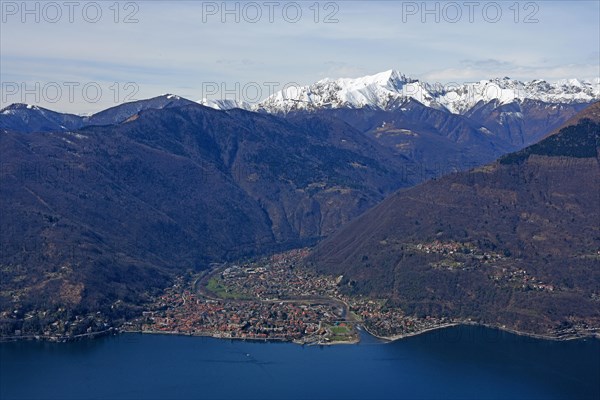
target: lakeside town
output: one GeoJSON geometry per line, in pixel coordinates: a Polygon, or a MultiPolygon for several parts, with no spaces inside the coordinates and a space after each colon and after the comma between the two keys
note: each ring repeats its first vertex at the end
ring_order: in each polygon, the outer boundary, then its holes
{"type": "MultiPolygon", "coordinates": [[[[304,265],[304,260],[311,249],[303,248],[276,254],[251,262],[213,265],[210,270],[178,277],[173,285],[162,292],[136,316],[116,324],[100,312],[83,315],[74,315],[60,309],[52,313],[40,310],[24,314],[19,310],[2,316],[4,340],[35,339],[61,342],[119,332],[165,333],[208,336],[220,338],[291,341],[301,344],[357,343],[359,339],[359,329],[363,329],[376,337],[394,339],[454,324],[450,321],[429,317],[421,319],[404,315],[399,309],[386,307],[386,300],[344,295],[340,290],[343,275],[337,277],[322,275],[304,265]],[[10,321],[24,320],[21,329],[11,329],[10,321]],[[55,321],[45,325],[44,320],[55,321]]],[[[120,308],[119,301],[112,306],[120,308]]]]}
{"type": "Polygon", "coordinates": [[[142,317],[126,323],[122,330],[155,333],[173,333],[237,339],[281,340],[304,344],[354,343],[358,341],[358,329],[363,328],[373,335],[382,338],[393,339],[453,324],[450,320],[429,317],[421,319],[404,315],[399,309],[387,308],[385,300],[346,296],[339,291],[343,276],[336,277],[321,275],[303,265],[303,259],[309,254],[309,249],[304,248],[281,253],[253,262],[221,266],[186,281],[182,278],[164,293],[142,317]]]}

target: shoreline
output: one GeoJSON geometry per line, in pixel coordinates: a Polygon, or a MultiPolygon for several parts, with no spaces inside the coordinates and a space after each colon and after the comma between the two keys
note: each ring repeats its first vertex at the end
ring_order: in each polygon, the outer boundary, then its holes
{"type": "Polygon", "coordinates": [[[93,332],[71,336],[48,336],[32,334],[30,335],[14,336],[10,336],[0,337],[0,343],[14,342],[21,341],[41,341],[48,342],[63,343],[96,338],[114,334],[120,333],[119,329],[118,329],[112,327],[103,331],[93,332]]]}
{"type": "Polygon", "coordinates": [[[376,338],[388,342],[392,342],[420,335],[429,332],[456,326],[469,326],[482,327],[512,334],[519,336],[533,338],[533,339],[553,341],[555,342],[576,340],[581,339],[593,339],[600,340],[600,333],[594,333],[558,336],[552,336],[527,332],[521,331],[515,329],[470,321],[459,321],[445,324],[410,333],[390,336],[380,336],[370,331],[365,327],[363,327],[367,333],[376,338]]]}
{"type": "Polygon", "coordinates": [[[600,340],[600,332],[596,333],[580,334],[576,335],[554,336],[532,333],[521,331],[503,326],[496,326],[488,324],[472,322],[473,321],[464,321],[459,323],[459,325],[472,326],[478,326],[510,333],[515,335],[533,338],[536,339],[554,341],[566,341],[589,338],[596,339],[600,340]]]}
{"type": "MultiPolygon", "coordinates": [[[[0,343],[16,342],[21,341],[43,341],[59,343],[64,343],[81,340],[92,339],[113,334],[123,334],[130,333],[160,335],[170,335],[213,338],[218,339],[261,342],[272,342],[291,343],[301,345],[320,345],[324,346],[343,345],[356,345],[361,343],[360,331],[356,339],[345,341],[318,342],[304,342],[300,339],[270,338],[240,337],[229,337],[217,334],[195,332],[191,333],[172,331],[157,331],[123,330],[115,328],[99,332],[95,332],[79,335],[72,337],[46,337],[42,335],[28,335],[17,337],[0,337],[0,343]]],[[[593,333],[559,336],[552,336],[527,332],[519,331],[515,329],[470,321],[458,321],[444,324],[413,332],[403,334],[388,336],[380,336],[372,332],[364,325],[359,325],[367,334],[386,343],[390,343],[404,339],[421,335],[433,331],[459,326],[468,326],[483,327],[539,340],[546,340],[555,342],[576,340],[581,339],[593,339],[600,340],[600,332],[593,333]]]]}
{"type": "MultiPolygon", "coordinates": [[[[547,340],[556,342],[590,338],[600,340],[600,334],[572,335],[561,337],[557,337],[519,331],[513,329],[468,321],[446,323],[441,325],[417,331],[404,334],[389,336],[380,336],[372,332],[362,324],[360,326],[367,334],[386,343],[390,343],[404,339],[421,335],[430,332],[458,326],[471,326],[487,328],[509,333],[520,336],[541,340],[547,340]]],[[[304,343],[296,339],[270,338],[255,338],[229,337],[211,334],[174,332],[162,331],[119,331],[118,333],[164,334],[171,335],[203,337],[218,339],[250,341],[291,343],[301,345],[321,345],[325,346],[340,345],[355,345],[361,343],[360,332],[356,340],[346,341],[316,342],[308,342],[304,343]]]]}
{"type": "Polygon", "coordinates": [[[383,340],[387,342],[392,342],[411,337],[417,336],[429,332],[461,325],[460,323],[448,323],[442,325],[404,334],[395,335],[391,336],[380,336],[374,333],[369,330],[364,326],[361,327],[370,335],[378,339],[383,340]]]}

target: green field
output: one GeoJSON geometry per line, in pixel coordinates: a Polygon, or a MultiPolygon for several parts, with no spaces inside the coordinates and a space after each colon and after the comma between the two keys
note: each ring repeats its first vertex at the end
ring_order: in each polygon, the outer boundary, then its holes
{"type": "Polygon", "coordinates": [[[333,334],[337,336],[348,335],[350,335],[352,332],[351,328],[348,326],[334,326],[330,327],[330,329],[333,334]]]}
{"type": "Polygon", "coordinates": [[[336,325],[334,326],[330,326],[329,329],[332,334],[329,340],[333,342],[341,342],[348,341],[354,339],[353,329],[348,325],[344,326],[336,325]]]}
{"type": "Polygon", "coordinates": [[[211,292],[218,297],[225,299],[237,299],[235,300],[251,299],[248,295],[240,292],[236,292],[231,290],[223,284],[219,278],[215,276],[210,279],[206,285],[206,289],[211,292]]]}

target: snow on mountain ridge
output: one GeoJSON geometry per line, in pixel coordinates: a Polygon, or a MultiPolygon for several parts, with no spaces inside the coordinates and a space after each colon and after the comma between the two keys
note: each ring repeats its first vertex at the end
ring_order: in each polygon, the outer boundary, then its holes
{"type": "Polygon", "coordinates": [[[252,105],[244,101],[241,101],[229,99],[225,99],[217,100],[204,98],[198,101],[199,104],[218,110],[228,110],[236,108],[239,108],[248,110],[252,110],[252,105]]]}
{"type": "Polygon", "coordinates": [[[373,75],[357,78],[324,79],[308,86],[292,87],[274,94],[250,108],[273,113],[285,113],[296,110],[313,110],[323,108],[357,108],[368,107],[387,110],[398,108],[411,98],[427,106],[446,109],[450,112],[460,114],[464,113],[481,101],[485,103],[495,100],[502,104],[529,99],[553,103],[589,102],[600,98],[600,78],[592,82],[573,79],[565,79],[552,83],[542,80],[523,82],[506,77],[461,84],[433,84],[410,78],[393,69],[373,75]]]}

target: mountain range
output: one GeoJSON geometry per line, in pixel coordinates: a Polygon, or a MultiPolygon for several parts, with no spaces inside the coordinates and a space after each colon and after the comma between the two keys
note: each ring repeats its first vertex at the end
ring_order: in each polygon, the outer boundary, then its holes
{"type": "Polygon", "coordinates": [[[168,108],[194,104],[194,102],[169,93],[158,97],[121,104],[101,111],[90,116],[80,116],[72,114],[64,114],[33,105],[28,104],[16,103],[0,110],[0,130],[14,131],[23,133],[42,132],[55,132],[76,130],[88,126],[118,124],[143,110],[168,108]]]}
{"type": "MultiPolygon", "coordinates": [[[[538,79],[530,81],[521,81],[505,77],[466,83],[428,83],[407,76],[394,69],[358,78],[323,79],[307,86],[290,86],[269,96],[265,99],[254,104],[238,99],[201,99],[197,103],[219,110],[239,108],[251,111],[284,114],[295,111],[313,111],[344,108],[357,109],[365,108],[389,111],[401,108],[407,101],[414,100],[425,106],[440,109],[455,114],[468,115],[490,103],[497,107],[513,103],[519,104],[530,101],[552,104],[587,104],[600,99],[600,76],[590,81],[574,79],[564,79],[553,82],[538,79]]],[[[71,115],[61,121],[57,115],[51,115],[52,112],[33,105],[16,104],[0,110],[1,120],[0,129],[17,129],[9,123],[26,117],[20,110],[36,110],[50,120],[65,123],[58,126],[59,130],[76,128],[86,125],[103,125],[121,122],[128,116],[147,108],[160,108],[192,102],[175,95],[167,94],[155,98],[151,101],[147,100],[130,102],[126,107],[117,106],[88,117],[79,117],[71,115]],[[114,113],[118,109],[120,114],[114,113]]],[[[55,126],[37,125],[34,120],[30,120],[28,130],[49,130],[55,126]]]]}
{"type": "MultiPolygon", "coordinates": [[[[433,84],[410,78],[393,69],[377,74],[354,79],[325,79],[308,86],[292,87],[274,94],[256,104],[230,99],[203,99],[198,103],[219,110],[244,109],[255,112],[272,114],[285,118],[298,119],[298,115],[316,114],[341,120],[373,138],[396,153],[413,161],[419,170],[434,171],[438,175],[490,162],[506,152],[517,150],[538,141],[589,104],[600,99],[600,77],[592,82],[567,79],[551,83],[541,80],[526,82],[504,78],[461,84],[433,84]]],[[[22,132],[48,132],[73,130],[94,125],[108,125],[120,123],[141,110],[177,107],[196,103],[175,95],[168,94],[151,99],[122,104],[89,116],[56,113],[33,105],[15,104],[0,110],[0,129],[22,132]]]]}
{"type": "Polygon", "coordinates": [[[566,79],[551,83],[543,80],[536,80],[525,82],[505,77],[470,83],[450,83],[446,84],[422,82],[402,74],[394,69],[376,74],[355,79],[344,78],[340,79],[324,79],[308,86],[292,87],[275,93],[251,108],[254,110],[275,113],[284,113],[300,110],[316,110],[326,108],[369,108],[385,110],[399,109],[409,99],[415,100],[426,106],[445,110],[457,114],[465,114],[477,106],[491,102],[502,104],[532,100],[548,103],[585,103],[597,100],[600,96],[600,78],[590,81],[580,81],[576,79],[566,79]]]}

